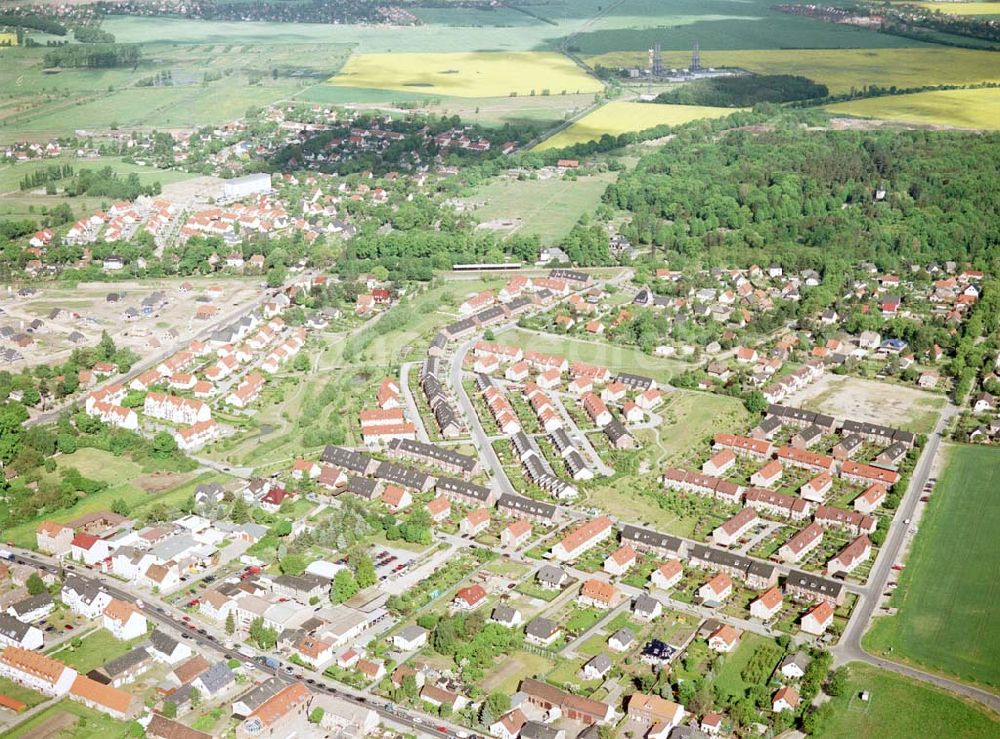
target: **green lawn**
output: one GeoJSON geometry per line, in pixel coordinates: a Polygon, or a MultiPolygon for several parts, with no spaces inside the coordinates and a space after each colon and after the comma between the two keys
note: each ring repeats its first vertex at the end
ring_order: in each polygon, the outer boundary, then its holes
{"type": "Polygon", "coordinates": [[[533,652],[517,652],[498,660],[498,666],[484,677],[480,685],[483,691],[487,693],[498,690],[508,695],[514,695],[522,679],[540,677],[550,671],[554,666],[554,661],[533,652]]]}
{"type": "Polygon", "coordinates": [[[0,694],[19,701],[26,704],[30,708],[43,702],[48,699],[45,695],[16,683],[9,679],[4,677],[0,677],[0,694]]]}
{"type": "Polygon", "coordinates": [[[44,710],[5,734],[6,739],[18,739],[29,736],[36,738],[42,736],[52,739],[116,739],[127,736],[126,723],[115,720],[104,714],[86,707],[67,698],[44,710]]]}
{"type": "Polygon", "coordinates": [[[564,337],[552,334],[544,334],[516,328],[498,335],[498,341],[530,350],[563,355],[570,361],[580,361],[602,365],[613,371],[618,370],[647,376],[665,384],[675,375],[690,369],[690,365],[682,362],[654,357],[646,354],[634,348],[583,339],[564,337]]]}
{"type": "Polygon", "coordinates": [[[1000,449],[972,446],[947,446],[947,466],[932,496],[891,604],[900,609],[896,616],[878,618],[864,643],[869,650],[878,654],[891,647],[893,660],[903,658],[964,680],[1000,687],[1000,612],[996,609],[1000,596],[1000,580],[995,576],[1000,563],[997,535],[1000,523],[1000,449]]]}
{"type": "Polygon", "coordinates": [[[145,640],[147,636],[142,636],[134,640],[128,641],[121,641],[114,637],[111,632],[103,628],[98,628],[82,638],[80,647],[74,649],[67,641],[48,654],[83,674],[84,674],[126,653],[145,640]]]}
{"type": "Polygon", "coordinates": [[[774,647],[774,642],[762,636],[749,632],[744,632],[736,649],[725,657],[723,666],[719,669],[714,685],[722,695],[738,697],[742,697],[749,686],[742,678],[740,673],[747,665],[758,648],[769,645],[774,647]]]}
{"type": "Polygon", "coordinates": [[[472,213],[482,224],[497,221],[511,222],[511,226],[498,230],[505,235],[538,235],[543,245],[558,244],[569,232],[580,216],[596,208],[608,184],[616,181],[617,173],[608,172],[571,180],[557,179],[511,180],[501,176],[479,187],[466,201],[473,208],[472,213]]]}
{"type": "MultiPolygon", "coordinates": [[[[162,492],[150,493],[138,486],[135,481],[142,475],[142,469],[128,457],[116,457],[109,452],[85,447],[69,455],[62,455],[56,458],[58,467],[76,467],[84,476],[112,483],[105,490],[82,498],[72,507],[43,515],[36,519],[14,526],[4,533],[5,540],[13,541],[17,546],[34,549],[36,543],[35,530],[42,520],[68,521],[90,512],[109,509],[113,501],[118,498],[124,499],[134,514],[155,503],[178,505],[191,495],[198,483],[226,480],[225,476],[220,473],[205,473],[194,478],[188,473],[171,477],[176,483],[162,492]]],[[[148,478],[152,483],[156,478],[148,478]]]]}
{"type": "Polygon", "coordinates": [[[948,737],[952,739],[984,739],[997,736],[1000,729],[998,718],[978,706],[922,683],[860,663],[852,663],[848,666],[849,674],[848,688],[843,695],[832,699],[832,717],[816,736],[820,739],[855,739],[859,737],[878,737],[882,739],[910,739],[914,737],[948,737]],[[866,703],[859,698],[862,691],[868,691],[871,699],[866,703]]]}

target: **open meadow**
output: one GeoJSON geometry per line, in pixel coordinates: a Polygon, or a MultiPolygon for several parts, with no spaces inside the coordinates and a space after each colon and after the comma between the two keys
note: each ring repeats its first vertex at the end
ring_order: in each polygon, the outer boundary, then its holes
{"type": "Polygon", "coordinates": [[[518,328],[497,334],[498,341],[527,350],[563,355],[570,361],[580,361],[608,367],[612,372],[619,371],[648,376],[661,383],[667,383],[671,377],[691,368],[687,363],[650,356],[635,348],[549,334],[518,328]]]}
{"type": "Polygon", "coordinates": [[[830,718],[815,736],[819,739],[855,739],[859,737],[879,737],[883,739],[911,739],[915,737],[947,736],[953,739],[986,739],[997,735],[997,718],[978,705],[961,699],[926,684],[867,665],[855,662],[848,665],[847,687],[842,695],[831,699],[833,708],[830,718]],[[869,701],[863,701],[859,695],[864,691],[869,692],[869,701]]]}
{"type": "Polygon", "coordinates": [[[662,125],[681,125],[694,120],[725,117],[738,109],[713,107],[613,101],[586,115],[536,146],[535,151],[559,148],[599,139],[605,134],[616,136],[623,133],[640,131],[662,125]]]}
{"type": "Polygon", "coordinates": [[[512,52],[508,53],[408,53],[364,54],[352,56],[337,75],[330,80],[332,85],[420,92],[442,95],[466,97],[494,97],[506,95],[554,95],[592,93],[603,89],[602,83],[585,73],[567,57],[553,53],[512,52]]]}
{"type": "Polygon", "coordinates": [[[891,658],[902,659],[969,681],[997,688],[1000,684],[1000,612],[996,611],[1000,595],[1000,580],[995,576],[1000,563],[996,533],[1000,528],[1000,449],[958,445],[947,447],[947,465],[932,496],[891,604],[900,610],[896,615],[879,617],[865,639],[866,648],[878,655],[891,648],[891,658]]]}
{"type": "Polygon", "coordinates": [[[607,172],[565,180],[559,178],[519,180],[504,177],[496,178],[481,186],[465,200],[467,208],[481,223],[480,228],[510,235],[538,235],[543,245],[555,245],[568,234],[581,215],[597,207],[607,186],[616,179],[616,173],[607,172]]]}
{"type": "MultiPolygon", "coordinates": [[[[994,52],[935,46],[924,46],[919,48],[864,49],[786,49],[705,51],[703,46],[701,60],[703,65],[718,67],[739,67],[758,74],[782,74],[801,75],[827,85],[833,94],[846,93],[871,85],[906,89],[931,85],[961,85],[1000,81],[1000,65],[994,52]]],[[[647,53],[617,53],[588,57],[587,62],[592,65],[629,66],[649,64],[647,53]]],[[[663,63],[669,67],[686,67],[690,59],[690,52],[663,52],[663,63]]]]}
{"type": "Polygon", "coordinates": [[[985,88],[983,89],[930,91],[904,95],[864,99],[831,105],[826,108],[832,113],[923,125],[942,125],[962,128],[1000,130],[1000,89],[985,88]]]}

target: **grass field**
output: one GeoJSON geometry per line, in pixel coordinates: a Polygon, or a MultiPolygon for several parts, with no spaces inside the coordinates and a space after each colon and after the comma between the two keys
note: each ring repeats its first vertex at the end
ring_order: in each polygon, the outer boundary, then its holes
{"type": "Polygon", "coordinates": [[[834,113],[919,124],[945,125],[966,128],[1000,130],[1000,89],[987,88],[970,90],[949,90],[931,91],[906,95],[864,99],[827,106],[827,110],[834,113]]]}
{"type": "Polygon", "coordinates": [[[0,677],[0,694],[22,702],[30,708],[47,700],[46,696],[38,692],[13,681],[5,677],[0,677]]]}
{"type": "MultiPolygon", "coordinates": [[[[832,93],[843,93],[873,84],[885,87],[914,88],[928,85],[965,84],[1000,81],[1000,69],[994,52],[935,46],[903,49],[837,49],[702,51],[702,65],[740,67],[759,74],[789,74],[802,75],[827,85],[832,93]]],[[[648,64],[646,52],[638,53],[611,53],[587,58],[588,63],[612,66],[648,64]]],[[[666,66],[686,66],[689,62],[690,53],[664,52],[663,61],[666,66]]]]}
{"type": "Polygon", "coordinates": [[[607,172],[572,180],[552,179],[516,180],[497,178],[477,188],[474,194],[466,199],[468,203],[482,203],[471,212],[484,224],[496,221],[496,231],[509,234],[538,235],[543,245],[556,244],[567,235],[581,215],[597,207],[608,184],[615,181],[617,173],[607,172]]]}
{"type": "Polygon", "coordinates": [[[100,450],[85,448],[68,455],[61,455],[55,459],[59,467],[75,467],[86,477],[109,482],[109,487],[102,491],[82,498],[72,507],[44,515],[38,519],[15,526],[4,532],[4,537],[19,546],[33,549],[36,543],[35,530],[40,521],[49,519],[64,522],[94,511],[109,509],[113,500],[123,498],[134,512],[154,503],[162,502],[168,505],[179,504],[192,494],[197,484],[225,479],[221,474],[197,474],[144,475],[140,467],[126,457],[118,457],[100,450]],[[147,492],[144,486],[152,490],[161,490],[163,485],[169,486],[161,492],[147,492]]]}
{"type": "Polygon", "coordinates": [[[498,341],[531,350],[562,355],[571,361],[580,361],[602,365],[613,371],[618,370],[648,376],[662,383],[668,382],[671,377],[690,368],[686,363],[649,356],[633,348],[589,341],[582,339],[560,337],[556,335],[537,333],[522,329],[516,328],[498,335],[498,341]]]}
{"type": "Polygon", "coordinates": [[[774,649],[775,654],[779,654],[773,641],[755,633],[745,632],[741,636],[739,644],[733,652],[726,656],[723,666],[719,670],[713,684],[722,696],[742,697],[749,686],[741,677],[741,673],[758,649],[770,646],[774,649]]]}
{"type": "Polygon", "coordinates": [[[1000,15],[1000,2],[920,2],[916,4],[931,10],[935,10],[949,15],[970,16],[977,16],[1000,15]]]}
{"type": "Polygon", "coordinates": [[[935,490],[891,604],[900,610],[895,616],[878,618],[865,639],[866,648],[877,654],[891,647],[893,659],[904,658],[971,682],[1000,687],[1000,612],[996,609],[1000,594],[1000,580],[995,576],[1000,563],[996,532],[1000,529],[1000,450],[986,447],[954,446],[947,448],[947,466],[935,490]]]}
{"type": "Polygon", "coordinates": [[[500,661],[499,665],[484,677],[480,687],[486,692],[499,691],[509,695],[513,695],[524,678],[540,677],[551,670],[554,666],[554,662],[546,657],[530,652],[519,652],[500,661]]]}
{"type": "Polygon", "coordinates": [[[126,736],[126,724],[115,720],[106,715],[66,698],[41,712],[3,735],[8,739],[21,739],[25,737],[55,739],[115,739],[126,736]]]}
{"type": "Polygon", "coordinates": [[[418,53],[364,54],[352,56],[330,83],[340,86],[422,92],[433,94],[464,97],[492,97],[508,95],[554,95],[598,92],[604,88],[601,82],[583,72],[568,58],[560,54],[519,52],[515,53],[418,53]]]}
{"type": "Polygon", "coordinates": [[[986,739],[998,735],[997,718],[978,706],[922,683],[859,663],[851,663],[848,667],[848,687],[842,695],[832,699],[832,717],[815,736],[819,739],[855,739],[859,737],[879,737],[883,739],[906,739],[937,736],[955,739],[986,739]],[[861,691],[870,692],[870,700],[864,703],[860,698],[861,691]]]}
{"type": "Polygon", "coordinates": [[[82,638],[80,646],[74,650],[68,641],[49,654],[69,666],[84,674],[128,652],[144,640],[145,636],[129,641],[121,641],[114,637],[111,632],[103,628],[98,628],[82,638]]]}
{"type": "Polygon", "coordinates": [[[723,117],[732,113],[735,109],[700,106],[670,105],[619,101],[612,101],[585,116],[538,145],[535,150],[559,148],[598,139],[606,133],[615,136],[628,132],[635,132],[661,125],[680,125],[694,120],[723,117]]]}

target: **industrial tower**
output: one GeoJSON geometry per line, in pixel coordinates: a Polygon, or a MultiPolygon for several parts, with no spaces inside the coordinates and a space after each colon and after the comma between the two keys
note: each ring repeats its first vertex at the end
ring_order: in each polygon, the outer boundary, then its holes
{"type": "Polygon", "coordinates": [[[701,70],[700,57],[700,51],[699,42],[696,40],[693,47],[691,62],[689,71],[696,72],[701,70]]]}

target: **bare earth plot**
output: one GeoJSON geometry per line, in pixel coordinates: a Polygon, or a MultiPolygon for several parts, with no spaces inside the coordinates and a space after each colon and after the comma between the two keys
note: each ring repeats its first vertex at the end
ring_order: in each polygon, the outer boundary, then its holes
{"type": "Polygon", "coordinates": [[[918,433],[926,433],[932,430],[946,399],[942,396],[916,389],[856,378],[825,374],[821,379],[785,400],[785,404],[828,414],[837,417],[898,427],[918,433]]]}
{"type": "Polygon", "coordinates": [[[44,327],[33,335],[34,343],[20,350],[27,364],[64,361],[75,347],[95,345],[105,329],[120,347],[129,347],[142,356],[159,351],[151,339],[165,347],[191,336],[202,329],[204,324],[193,317],[200,303],[195,300],[210,284],[223,287],[223,297],[213,302],[222,314],[230,313],[237,305],[250,303],[259,297],[255,280],[226,278],[190,278],[182,279],[81,283],[75,286],[63,286],[58,283],[46,283],[36,295],[28,299],[10,293],[0,300],[4,315],[0,325],[9,325],[17,330],[37,318],[43,321],[44,327]],[[130,307],[140,311],[141,301],[155,291],[165,292],[168,304],[152,314],[131,322],[123,322],[123,313],[130,307]],[[188,294],[178,293],[179,284],[186,281],[195,286],[188,294]],[[126,297],[116,302],[107,302],[108,293],[124,292],[126,297]],[[85,338],[75,344],[67,338],[73,332],[80,332],[85,338]],[[49,318],[54,308],[64,311],[57,318],[49,318]],[[176,337],[168,337],[165,332],[176,331],[176,337]]]}

